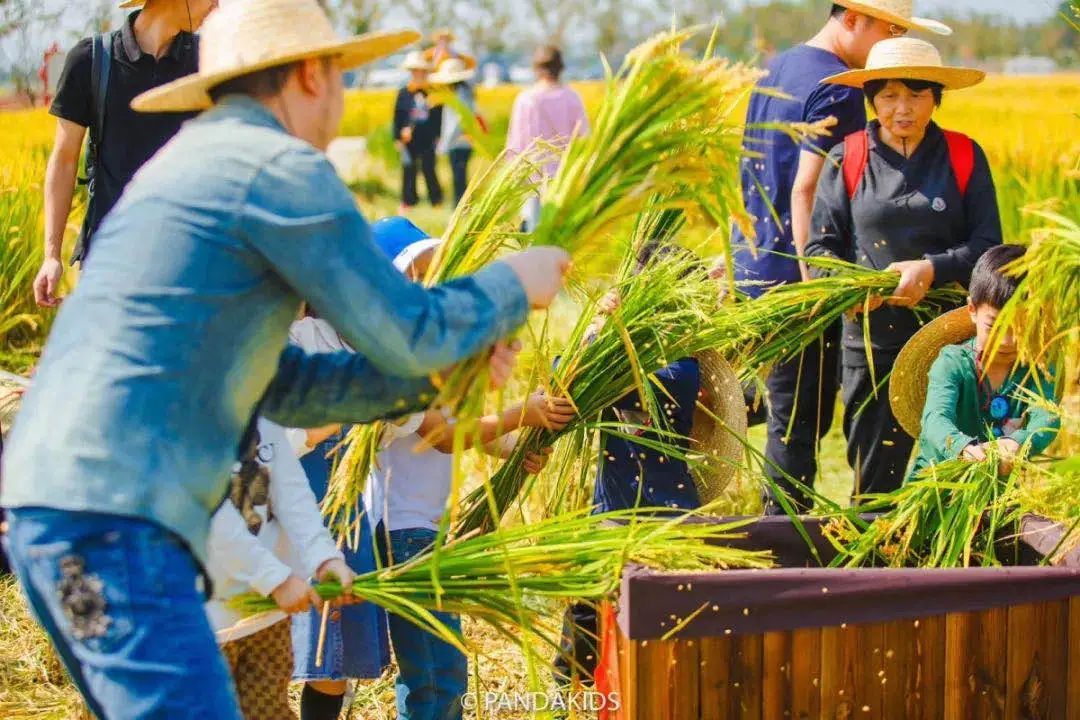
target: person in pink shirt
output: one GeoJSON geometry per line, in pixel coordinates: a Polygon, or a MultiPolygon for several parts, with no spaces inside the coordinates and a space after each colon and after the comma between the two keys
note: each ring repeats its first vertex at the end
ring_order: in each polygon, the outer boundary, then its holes
{"type": "MultiPolygon", "coordinates": [[[[511,154],[521,154],[539,141],[563,149],[573,136],[588,134],[589,125],[582,100],[576,91],[559,82],[564,65],[560,49],[547,45],[538,48],[533,55],[533,68],[537,78],[536,83],[518,95],[514,103],[508,132],[507,149],[511,154]]],[[[539,198],[532,198],[523,209],[525,230],[531,230],[535,225],[539,211],[539,198]]],[[[549,157],[542,165],[543,176],[548,177],[555,175],[559,162],[559,156],[551,152],[549,157]]]]}

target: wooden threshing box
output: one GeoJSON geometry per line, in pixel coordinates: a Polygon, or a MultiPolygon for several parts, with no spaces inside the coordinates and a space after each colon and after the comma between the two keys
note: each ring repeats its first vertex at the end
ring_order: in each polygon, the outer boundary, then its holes
{"type": "MultiPolygon", "coordinates": [[[[1064,567],[1027,566],[949,570],[905,569],[829,569],[803,567],[810,553],[785,519],[764,519],[750,527],[747,547],[773,547],[783,568],[674,575],[631,568],[624,577],[619,608],[605,615],[598,689],[619,692],[621,709],[606,716],[623,720],[983,720],[1080,720],[1080,566],[1075,552],[1064,567]]],[[[1036,562],[1038,549],[1055,548],[1057,531],[1043,520],[1026,522],[1021,562],[1036,562]]],[[[831,552],[812,521],[806,524],[826,561],[831,552]]]]}

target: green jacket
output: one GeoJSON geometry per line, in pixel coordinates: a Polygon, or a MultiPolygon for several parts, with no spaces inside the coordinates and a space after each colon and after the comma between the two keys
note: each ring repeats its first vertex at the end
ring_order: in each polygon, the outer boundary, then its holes
{"type": "MultiPolygon", "coordinates": [[[[968,444],[991,441],[993,420],[990,414],[985,391],[981,391],[976,368],[974,340],[943,348],[930,370],[926,401],[924,407],[917,455],[909,479],[922,469],[932,464],[958,457],[968,444]]],[[[1007,432],[1006,436],[1023,445],[1030,440],[1030,453],[1034,455],[1044,452],[1056,436],[1060,420],[1057,416],[1041,408],[1029,406],[1016,389],[1022,387],[1048,399],[1054,399],[1052,379],[1041,373],[1029,373],[1027,367],[1017,366],[1003,385],[1009,404],[1009,417],[1022,423],[1020,427],[1007,432]]]]}

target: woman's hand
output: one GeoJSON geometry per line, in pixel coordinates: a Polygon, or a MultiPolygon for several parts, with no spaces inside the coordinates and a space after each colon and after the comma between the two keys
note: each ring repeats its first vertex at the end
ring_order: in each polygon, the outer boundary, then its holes
{"type": "Polygon", "coordinates": [[[549,395],[539,390],[528,397],[525,405],[522,426],[538,428],[555,431],[561,431],[573,418],[575,414],[573,406],[568,399],[549,395]]]}
{"type": "Polygon", "coordinates": [[[933,264],[927,259],[892,263],[887,267],[886,271],[899,273],[901,277],[898,285],[892,296],[887,300],[888,304],[900,307],[913,308],[921,302],[934,282],[935,274],[933,264]]]}
{"type": "Polygon", "coordinates": [[[885,300],[879,295],[872,295],[867,301],[852,308],[847,314],[849,319],[853,321],[858,315],[872,312],[881,307],[885,300]]]}

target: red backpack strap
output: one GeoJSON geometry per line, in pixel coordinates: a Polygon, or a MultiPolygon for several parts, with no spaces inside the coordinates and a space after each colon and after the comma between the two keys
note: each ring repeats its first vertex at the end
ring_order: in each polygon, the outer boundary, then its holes
{"type": "Polygon", "coordinates": [[[869,146],[868,131],[864,129],[847,135],[844,140],[844,154],[842,166],[842,172],[849,199],[853,198],[864,173],[868,160],[869,146]]]}
{"type": "Polygon", "coordinates": [[[974,169],[975,157],[974,143],[971,138],[962,133],[948,130],[943,130],[947,143],[950,162],[961,196],[965,196],[974,169]]]}

